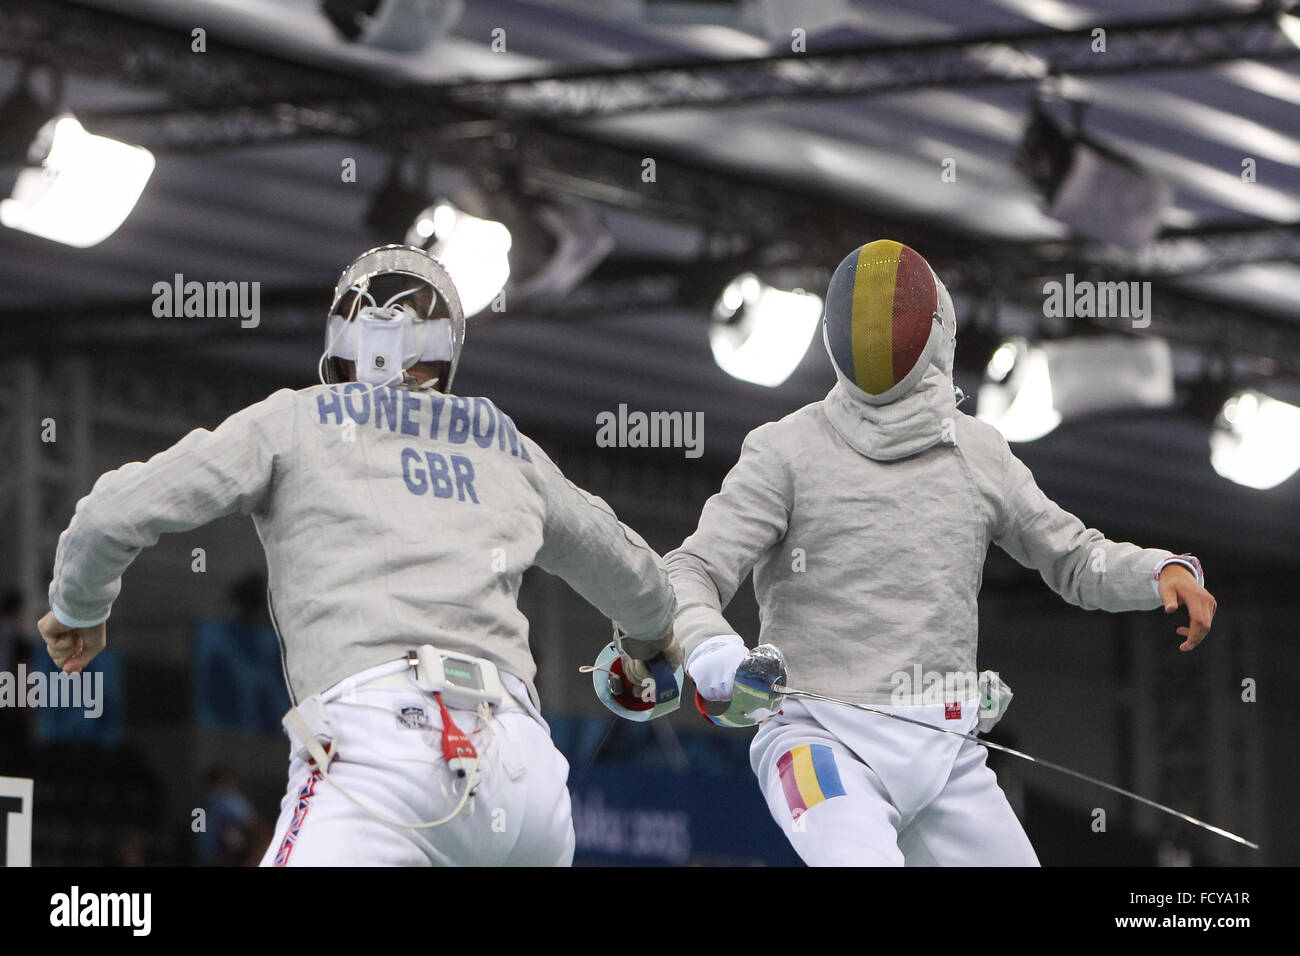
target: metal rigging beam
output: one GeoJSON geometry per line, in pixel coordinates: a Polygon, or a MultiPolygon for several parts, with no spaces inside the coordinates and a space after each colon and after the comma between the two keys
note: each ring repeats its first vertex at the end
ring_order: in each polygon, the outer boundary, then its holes
{"type": "Polygon", "coordinates": [[[689,59],[619,68],[568,71],[542,76],[432,88],[428,91],[457,104],[474,106],[494,112],[558,120],[637,113],[676,108],[725,108],[754,103],[822,98],[861,97],[938,87],[960,88],[1038,81],[1053,75],[1115,75],[1188,68],[1241,59],[1269,61],[1300,57],[1300,51],[1279,29],[1276,13],[1261,8],[1245,12],[1216,13],[1065,30],[1037,30],[958,37],[899,44],[882,44],[726,60],[689,59]],[[1093,30],[1105,27],[1105,52],[1095,51],[1093,30]]]}
{"type": "MultiPolygon", "coordinates": [[[[652,184],[641,181],[641,151],[599,140],[572,127],[526,123],[514,117],[517,91],[602,81],[632,82],[666,70],[718,70],[781,77],[807,63],[878,63],[856,81],[872,80],[882,92],[890,83],[879,64],[930,62],[928,75],[914,64],[905,71],[916,84],[939,76],[938,66],[974,61],[987,73],[995,45],[1015,40],[1019,50],[1058,51],[1053,69],[1080,59],[1074,72],[1164,66],[1245,56],[1268,59],[1298,54],[1263,13],[1227,14],[1109,28],[1107,54],[1092,54],[1090,31],[1040,32],[734,61],[700,61],[487,83],[452,84],[401,91],[221,43],[202,56],[191,52],[185,33],[55,0],[31,0],[22,7],[0,8],[0,55],[70,64],[77,72],[150,89],[166,89],[173,102],[153,108],[82,115],[94,130],[158,149],[204,150],[318,137],[375,138],[382,144],[473,167],[492,169],[513,164],[520,187],[536,193],[568,195],[698,224],[742,254],[769,265],[829,269],[845,251],[874,236],[887,235],[923,249],[953,285],[971,290],[1016,289],[1025,297],[1034,279],[1070,272],[1099,281],[1169,277],[1264,261],[1296,261],[1300,256],[1300,225],[1236,227],[1171,234],[1133,256],[1098,244],[1071,241],[997,242],[953,233],[936,225],[855,209],[843,202],[810,204],[813,195],[700,165],[655,149],[659,173],[652,184]]],[[[857,89],[844,75],[829,87],[837,92],[857,89]]],[[[552,120],[590,114],[541,109],[552,120]]],[[[1261,316],[1264,328],[1277,323],[1261,316]]]]}
{"type": "MultiPolygon", "coordinates": [[[[184,33],[56,0],[33,0],[22,7],[0,12],[0,55],[48,58],[125,84],[166,89],[178,103],[134,110],[83,114],[83,120],[97,131],[159,150],[201,150],[259,145],[311,137],[370,138],[436,159],[492,169],[510,152],[523,186],[536,192],[564,194],[699,224],[717,232],[752,238],[752,245],[778,244],[769,254],[774,261],[826,262],[872,235],[889,235],[922,247],[939,259],[959,260],[973,239],[988,253],[987,239],[948,235],[936,227],[836,204],[838,212],[809,221],[807,199],[791,189],[704,167],[656,148],[659,174],[653,184],[640,181],[641,152],[548,125],[529,125],[493,114],[530,85],[582,84],[603,78],[623,82],[668,69],[764,71],[776,64],[873,62],[873,57],[949,59],[1013,39],[1027,50],[1040,43],[1062,53],[1057,59],[1085,71],[1121,68],[1130,61],[1148,66],[1196,56],[1198,51],[1232,50],[1235,56],[1300,54],[1277,30],[1275,20],[1259,11],[1120,25],[1109,29],[1105,55],[1091,52],[1091,31],[1043,31],[732,61],[686,61],[650,67],[573,72],[561,77],[445,85],[400,91],[217,42],[207,54],[192,54],[184,33]]],[[[997,257],[999,276],[1008,262],[1035,274],[1089,263],[1145,277],[1183,274],[1259,261],[1297,261],[1298,227],[1271,225],[1217,232],[1197,230],[1160,239],[1135,258],[1101,245],[1076,242],[1007,243],[997,257]]]]}
{"type": "MultiPolygon", "coordinates": [[[[747,104],[815,98],[860,97],[939,87],[958,88],[1038,81],[1053,75],[1116,75],[1196,67],[1235,60],[1276,61],[1300,57],[1300,50],[1279,29],[1276,12],[1265,5],[1245,12],[1219,12],[1066,30],[1039,29],[733,59],[687,58],[624,67],[570,70],[502,80],[449,82],[407,88],[402,95],[417,97],[427,107],[461,108],[491,116],[556,121],[641,113],[674,108],[728,108],[747,104]],[[1105,29],[1105,52],[1095,50],[1095,29],[1105,29]]],[[[313,108],[346,115],[375,96],[375,83],[340,83],[340,77],[296,65],[298,85],[284,84],[283,60],[240,53],[245,62],[231,63],[221,78],[197,65],[192,54],[185,63],[174,63],[175,33],[171,33],[171,55],[150,44],[131,52],[125,63],[137,78],[182,85],[185,100],[273,109],[287,93],[316,100],[313,108]]],[[[25,11],[0,15],[0,55],[76,59],[80,69],[102,67],[114,56],[83,22],[99,14],[42,0],[25,11]],[[58,26],[50,27],[51,9],[76,11],[70,19],[60,13],[58,26]]],[[[133,22],[129,28],[138,34],[155,28],[133,22]]]]}

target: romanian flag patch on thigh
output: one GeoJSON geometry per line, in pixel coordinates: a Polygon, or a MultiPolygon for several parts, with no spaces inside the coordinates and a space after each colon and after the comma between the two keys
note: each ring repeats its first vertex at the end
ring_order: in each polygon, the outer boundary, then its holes
{"type": "Polygon", "coordinates": [[[814,806],[826,800],[845,794],[831,748],[825,745],[813,744],[796,747],[781,756],[777,764],[785,797],[793,819],[797,819],[814,806]]]}

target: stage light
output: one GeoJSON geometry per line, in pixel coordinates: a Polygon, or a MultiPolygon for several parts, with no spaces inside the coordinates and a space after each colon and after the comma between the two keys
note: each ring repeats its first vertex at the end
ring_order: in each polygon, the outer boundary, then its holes
{"type": "Polygon", "coordinates": [[[1037,440],[1054,430],[1061,421],[1060,412],[1054,407],[1047,356],[1043,349],[1020,338],[1012,338],[1001,344],[990,359],[984,384],[980,387],[977,400],[978,418],[995,426],[1008,441],[1021,442],[1037,440]]]}
{"type": "Polygon", "coordinates": [[[808,293],[783,291],[766,284],[751,272],[738,277],[726,286],[714,308],[710,336],[711,347],[716,363],[727,373],[741,380],[769,387],[779,386],[791,375],[806,353],[818,325],[822,310],[821,298],[808,293]]]}
{"type": "Polygon", "coordinates": [[[440,259],[455,283],[466,317],[473,316],[486,308],[504,287],[511,274],[509,255],[512,243],[511,231],[501,222],[475,217],[445,201],[439,201],[420,212],[408,231],[405,240],[409,244],[422,247],[440,259]]]}
{"type": "Polygon", "coordinates": [[[1075,132],[1064,131],[1039,105],[1035,105],[1016,158],[1017,167],[1035,184],[1046,200],[1046,212],[1081,236],[1111,242],[1134,250],[1155,238],[1162,225],[1162,215],[1173,199],[1173,188],[1115,150],[1075,132]]]}
{"type": "Polygon", "coordinates": [[[1296,46],[1300,48],[1300,17],[1285,10],[1278,13],[1277,18],[1279,27],[1285,36],[1296,46]]]}
{"type": "Polygon", "coordinates": [[[27,156],[28,165],[18,173],[10,198],[0,201],[0,224],[78,248],[92,247],[112,235],[134,208],[156,164],[153,155],[147,150],[88,133],[72,115],[66,113],[48,120],[35,136],[27,156]]]}
{"type": "Polygon", "coordinates": [[[560,303],[589,276],[614,248],[613,236],[592,207],[581,204],[534,200],[515,204],[514,208],[503,208],[501,216],[516,239],[511,251],[511,263],[514,280],[512,291],[530,303],[553,305],[560,303]]]}
{"type": "Polygon", "coordinates": [[[1217,474],[1241,485],[1261,490],[1276,487],[1300,469],[1300,408],[1248,389],[1231,396],[1223,405],[1210,437],[1211,463],[1217,474]]]}
{"type": "Polygon", "coordinates": [[[1093,336],[1034,344],[1015,336],[1000,344],[989,360],[977,400],[977,417],[995,426],[1009,441],[1024,442],[1040,439],[1065,421],[1111,411],[1170,407],[1174,399],[1174,378],[1169,344],[1162,339],[1121,336],[1093,336]]]}
{"type": "Polygon", "coordinates": [[[587,205],[541,198],[527,193],[512,174],[490,188],[465,182],[444,192],[431,190],[429,165],[413,155],[394,155],[384,180],[371,199],[363,221],[374,236],[384,242],[402,242],[425,249],[441,259],[456,282],[467,317],[483,310],[497,297],[509,280],[511,301],[542,310],[559,306],[613,249],[614,239],[598,214],[587,205]]]}

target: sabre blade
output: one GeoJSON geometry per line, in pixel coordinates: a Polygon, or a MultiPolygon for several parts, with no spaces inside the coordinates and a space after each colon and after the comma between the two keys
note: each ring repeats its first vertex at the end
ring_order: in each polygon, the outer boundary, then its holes
{"type": "Polygon", "coordinates": [[[959,732],[936,726],[917,719],[882,711],[868,706],[796,689],[783,685],[774,685],[773,690],[788,697],[810,699],[844,706],[926,728],[936,732],[968,740],[985,747],[1007,753],[1032,763],[1067,775],[1129,798],[1185,821],[1215,834],[1252,849],[1260,849],[1258,844],[1232,832],[1201,820],[1183,812],[1115,785],[1056,763],[1032,756],[1019,750],[989,741],[972,734],[959,732]]]}

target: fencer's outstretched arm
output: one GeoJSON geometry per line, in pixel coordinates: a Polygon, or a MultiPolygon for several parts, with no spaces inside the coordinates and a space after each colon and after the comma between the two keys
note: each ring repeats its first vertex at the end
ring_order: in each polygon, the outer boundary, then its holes
{"type": "Polygon", "coordinates": [[[633,659],[646,660],[667,648],[673,638],[674,596],[662,558],[635,532],[622,523],[604,500],[588,493],[570,482],[537,444],[525,438],[536,467],[539,488],[547,504],[542,546],[535,557],[535,565],[562,578],[583,598],[616,623],[624,635],[621,645],[633,659]]]}
{"type": "Polygon", "coordinates": [[[696,531],[665,558],[678,601],[676,634],[687,659],[704,640],[734,632],[721,613],[760,557],[787,534],[793,488],[786,462],[770,442],[769,425],[752,430],[744,442],[739,460],[724,479],[720,491],[705,503],[696,531]]]}
{"type": "MultiPolygon", "coordinates": [[[[264,502],[275,476],[275,448],[284,448],[293,419],[288,407],[294,393],[286,388],[228,418],[214,430],[196,429],[168,449],[143,462],[131,462],[98,478],[90,493],[78,502],[70,525],[59,537],[49,595],[51,612],[42,619],[41,631],[57,664],[64,666],[69,650],[67,634],[71,628],[99,635],[95,653],[102,647],[102,625],[120,591],[122,574],[142,549],[156,543],[162,533],[190,530],[235,511],[251,514],[264,502]]],[[[94,655],[90,652],[76,661],[79,670],[94,655]]]]}
{"type": "Polygon", "coordinates": [[[1112,541],[1051,501],[1038,487],[1030,471],[1004,444],[1003,492],[998,526],[992,540],[1021,564],[1039,571],[1044,581],[1065,600],[1082,608],[1121,612],[1187,604],[1191,617],[1191,633],[1180,627],[1179,633],[1189,637],[1185,650],[1195,646],[1208,630],[1215,602],[1204,589],[1200,569],[1192,559],[1159,549],[1141,548],[1133,544],[1112,541]],[[1165,573],[1164,568],[1180,564],[1188,571],[1184,583],[1180,573],[1165,573]]]}
{"type": "Polygon", "coordinates": [[[275,449],[286,449],[285,429],[292,428],[292,390],[284,389],[226,419],[215,430],[195,429],[171,447],[142,462],[132,462],[100,476],[89,494],[78,502],[71,522],[59,538],[49,596],[53,613],[64,625],[87,626],[106,620],[120,590],[122,574],[143,548],[156,544],[162,533],[191,530],[235,511],[250,514],[264,502],[275,475],[275,449]]]}

